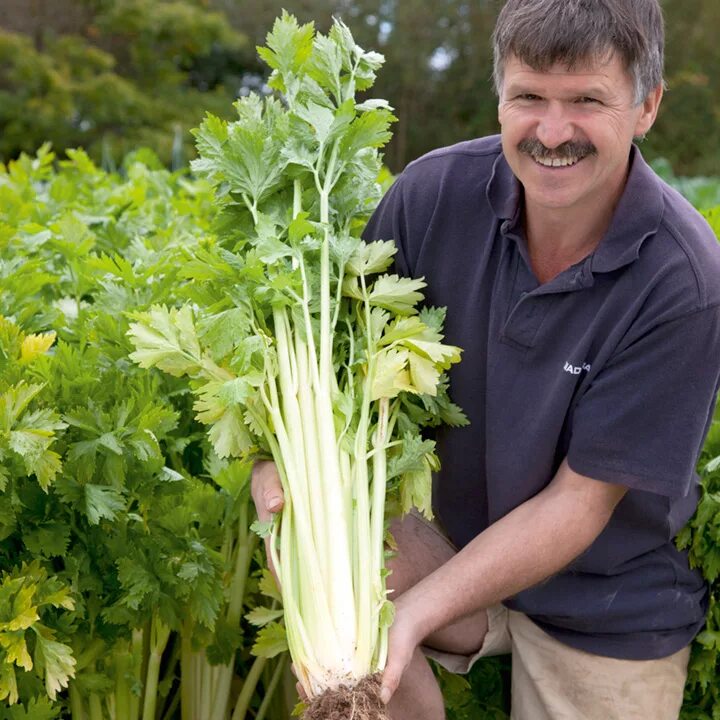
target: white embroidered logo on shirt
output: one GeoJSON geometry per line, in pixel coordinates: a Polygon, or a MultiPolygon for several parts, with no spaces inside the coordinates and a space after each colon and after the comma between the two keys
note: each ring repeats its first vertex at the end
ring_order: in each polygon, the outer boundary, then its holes
{"type": "Polygon", "coordinates": [[[585,363],[579,366],[573,366],[571,363],[567,362],[564,365],[564,371],[570,374],[575,375],[580,375],[583,371],[588,372],[591,368],[591,364],[585,363]]]}

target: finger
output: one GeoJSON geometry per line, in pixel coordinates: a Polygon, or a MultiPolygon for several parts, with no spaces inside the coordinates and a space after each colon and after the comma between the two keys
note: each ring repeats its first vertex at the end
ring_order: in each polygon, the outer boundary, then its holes
{"type": "MultiPolygon", "coordinates": [[[[309,699],[307,694],[300,681],[297,681],[295,685],[297,693],[301,701],[307,703],[309,699]]],[[[290,669],[291,673],[297,678],[298,674],[294,663],[290,663],[290,669]]]]}
{"type": "Polygon", "coordinates": [[[412,660],[414,650],[414,646],[408,644],[405,646],[393,641],[391,630],[390,649],[386,665],[382,675],[380,694],[380,698],[383,703],[387,704],[397,689],[404,673],[412,660]]]}
{"type": "Polygon", "coordinates": [[[398,669],[388,663],[383,673],[380,694],[380,699],[384,704],[388,704],[399,685],[402,674],[402,669],[398,669]]]}
{"type": "Polygon", "coordinates": [[[284,503],[284,499],[281,488],[275,487],[269,487],[263,493],[263,497],[266,509],[271,513],[275,513],[282,509],[284,503]]]}
{"type": "Polygon", "coordinates": [[[387,705],[390,701],[395,690],[397,686],[397,684],[394,688],[390,686],[392,685],[386,684],[384,680],[380,693],[380,699],[383,704],[387,705]]]}
{"type": "Polygon", "coordinates": [[[284,502],[282,486],[275,464],[270,461],[262,461],[255,464],[253,468],[251,485],[252,495],[255,504],[259,519],[263,522],[270,520],[272,514],[282,509],[284,502]]]}
{"type": "MultiPolygon", "coordinates": [[[[251,493],[259,521],[264,522],[271,521],[274,513],[282,509],[284,502],[281,482],[274,461],[259,461],[253,465],[251,480],[251,493]]],[[[270,544],[270,537],[265,537],[264,542],[268,567],[275,579],[276,583],[280,588],[280,579],[272,559],[270,544]]]]}

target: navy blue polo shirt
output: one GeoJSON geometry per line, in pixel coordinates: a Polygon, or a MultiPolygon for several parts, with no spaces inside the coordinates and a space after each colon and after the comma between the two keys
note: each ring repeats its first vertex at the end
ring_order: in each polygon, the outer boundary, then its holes
{"type": "Polygon", "coordinates": [[[437,437],[442,469],[434,482],[434,511],[458,548],[548,485],[565,457],[577,473],[630,488],[602,533],[587,551],[556,576],[505,601],[508,607],[528,614],[544,630],[569,645],[605,656],[633,659],[663,658],[688,644],[701,627],[707,607],[707,589],[699,573],[689,568],[687,556],[673,545],[673,538],[694,512],[700,493],[695,467],[712,415],[720,373],[720,246],[704,220],[678,193],[660,181],[633,146],[627,183],[607,233],[593,253],[542,285],[531,270],[522,224],[522,188],[503,156],[499,136],[474,140],[432,152],[409,165],[384,198],[365,231],[368,238],[394,238],[398,245],[397,270],[427,280],[426,303],[447,308],[446,341],[464,348],[463,360],[451,372],[451,394],[471,419],[468,428],[442,428],[437,437]]]}

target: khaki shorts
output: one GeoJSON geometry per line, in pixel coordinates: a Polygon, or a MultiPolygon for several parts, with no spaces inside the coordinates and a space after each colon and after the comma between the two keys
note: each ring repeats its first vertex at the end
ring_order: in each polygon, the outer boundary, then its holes
{"type": "MultiPolygon", "coordinates": [[[[646,661],[623,660],[595,655],[563,644],[544,632],[524,614],[509,610],[500,605],[488,609],[488,630],[481,649],[472,656],[459,656],[424,647],[423,652],[452,673],[467,673],[478,658],[504,654],[512,654],[511,720],[677,720],[682,702],[690,651],[688,647],[666,658],[646,661]]],[[[436,523],[430,523],[433,529],[450,542],[436,523]]]]}

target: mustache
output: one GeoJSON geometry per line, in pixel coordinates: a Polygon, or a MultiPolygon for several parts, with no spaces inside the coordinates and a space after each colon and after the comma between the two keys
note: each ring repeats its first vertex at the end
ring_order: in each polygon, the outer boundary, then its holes
{"type": "Polygon", "coordinates": [[[597,155],[597,148],[591,142],[584,142],[568,141],[552,149],[546,147],[537,138],[527,138],[518,143],[518,150],[533,157],[543,159],[558,159],[563,160],[575,158],[581,159],[590,155],[597,155]]]}

